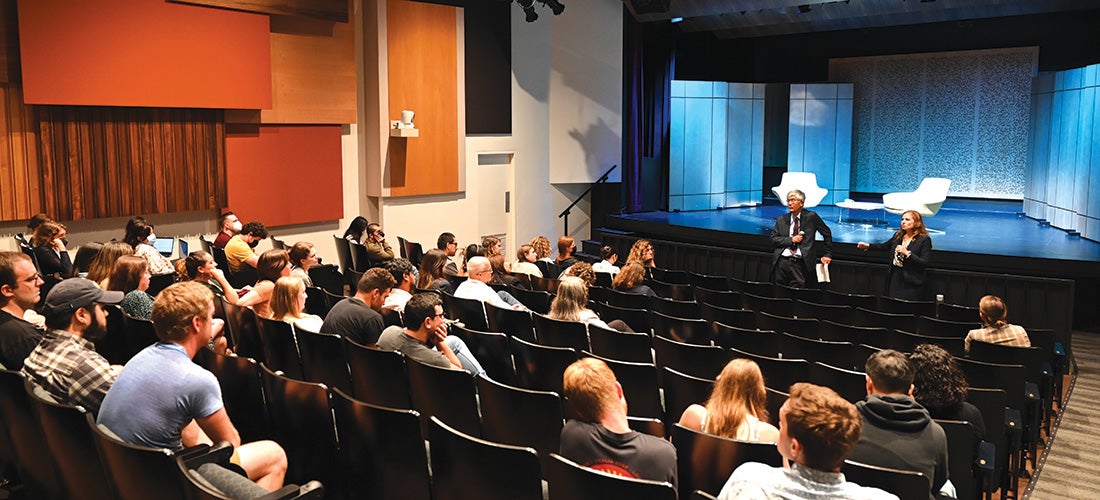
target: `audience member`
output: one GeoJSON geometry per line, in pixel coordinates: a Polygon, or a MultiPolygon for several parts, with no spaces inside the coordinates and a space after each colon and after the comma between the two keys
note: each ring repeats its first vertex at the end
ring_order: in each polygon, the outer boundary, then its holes
{"type": "Polygon", "coordinates": [[[622,320],[614,320],[610,323],[603,322],[596,313],[587,307],[588,301],[588,287],[580,278],[573,276],[567,276],[561,280],[547,316],[553,319],[564,321],[577,321],[605,328],[628,332],[633,332],[622,320]]]}
{"type": "Polygon", "coordinates": [[[256,269],[258,264],[258,257],[253,249],[259,241],[268,237],[268,232],[262,223],[255,220],[244,225],[240,233],[232,237],[225,247],[226,258],[230,268],[230,272],[238,272],[244,267],[256,269]]]}
{"type": "Polygon", "coordinates": [[[33,309],[40,299],[40,288],[43,283],[30,257],[20,252],[0,251],[0,365],[9,370],[21,370],[25,360],[43,337],[43,331],[23,319],[27,310],[33,309]]]}
{"type": "Polygon", "coordinates": [[[44,309],[48,331],[24,362],[23,373],[33,382],[49,393],[58,401],[81,406],[94,414],[98,413],[102,400],[123,367],[111,364],[95,350],[94,341],[103,338],[107,332],[105,304],[119,304],[125,296],[120,292],[102,290],[93,282],[80,278],[70,278],[59,283],[47,294],[44,309]]]}
{"type": "Polygon", "coordinates": [[[445,276],[445,263],[449,262],[443,250],[433,249],[425,253],[421,260],[419,274],[416,288],[424,290],[435,290],[453,294],[454,290],[451,284],[445,276]]]}
{"type": "Polygon", "coordinates": [[[492,272],[492,276],[488,284],[504,285],[508,285],[529,290],[529,286],[518,278],[510,275],[505,264],[505,258],[503,254],[495,254],[488,257],[492,272]]]}
{"type": "Polygon", "coordinates": [[[555,263],[563,268],[567,268],[577,262],[577,259],[573,255],[576,249],[575,240],[569,236],[561,236],[557,242],[558,254],[555,263]]]}
{"type": "Polygon", "coordinates": [[[479,244],[471,243],[465,249],[463,253],[463,260],[459,275],[468,276],[468,268],[469,260],[474,257],[480,256],[484,256],[484,249],[479,244]]]}
{"type": "Polygon", "coordinates": [[[410,261],[405,258],[396,258],[384,263],[383,268],[390,272],[396,283],[387,297],[383,306],[384,309],[394,309],[400,312],[404,312],[405,305],[411,298],[415,280],[414,269],[410,261]]]}
{"type": "Polygon", "coordinates": [[[240,293],[228,282],[222,270],[218,268],[216,262],[209,253],[200,250],[191,253],[177,265],[183,268],[180,273],[180,281],[195,281],[206,286],[218,297],[224,297],[227,302],[234,305],[238,304],[240,293]]]}
{"type": "Polygon", "coordinates": [[[44,213],[37,213],[28,219],[27,227],[29,235],[33,235],[36,230],[38,226],[45,222],[53,221],[52,217],[44,213]]]}
{"type": "Polygon", "coordinates": [[[986,295],[979,302],[979,317],[984,327],[969,331],[965,339],[965,351],[969,353],[971,342],[976,341],[1018,347],[1031,347],[1030,340],[1024,328],[1007,322],[1007,305],[999,296],[986,295]]]}
{"type": "Polygon", "coordinates": [[[102,288],[106,289],[109,284],[109,276],[115,263],[120,257],[133,255],[133,249],[128,243],[117,241],[112,241],[105,244],[93,260],[88,270],[88,274],[84,277],[96,283],[102,288]]]}
{"type": "Polygon", "coordinates": [[[563,395],[573,414],[562,429],[560,443],[560,455],[583,466],[616,475],[639,479],[669,482],[677,486],[677,463],[676,450],[669,441],[631,430],[627,418],[627,403],[621,386],[611,369],[601,360],[594,358],[584,358],[571,364],[565,371],[563,377],[563,395]]]}
{"type": "Polygon", "coordinates": [[[502,308],[524,309],[523,305],[509,293],[505,291],[497,292],[486,284],[491,280],[492,276],[491,264],[487,258],[478,256],[471,258],[468,264],[470,276],[455,289],[454,296],[459,298],[472,299],[489,303],[502,308]]]}
{"type": "Polygon", "coordinates": [[[847,481],[840,471],[845,459],[861,435],[861,420],[854,406],[842,398],[831,389],[806,383],[797,383],[790,387],[790,395],[779,411],[780,426],[777,447],[787,467],[773,467],[757,462],[746,462],[735,470],[719,494],[720,500],[749,499],[774,499],[793,500],[810,499],[867,500],[898,499],[895,495],[875,488],[863,487],[847,481]]]}
{"type": "Polygon", "coordinates": [[[369,261],[376,265],[395,258],[394,252],[390,245],[385,239],[385,234],[380,225],[376,223],[372,223],[367,226],[368,233],[363,244],[364,244],[369,261]]]}
{"type": "Polygon", "coordinates": [[[149,263],[152,274],[158,275],[174,273],[174,268],[170,261],[159,252],[153,245],[156,239],[153,226],[141,218],[133,218],[127,226],[127,233],[124,241],[133,248],[135,256],[146,259],[149,263]]]}
{"type": "Polygon", "coordinates": [[[82,245],[78,248],[77,253],[73,261],[73,276],[86,277],[92,263],[99,252],[105,245],[99,242],[89,242],[82,245]]]}
{"type": "Polygon", "coordinates": [[[110,277],[108,290],[121,292],[126,295],[120,304],[123,311],[131,317],[148,320],[151,316],[153,299],[146,291],[150,284],[151,273],[149,271],[149,263],[145,259],[135,256],[122,256],[115,264],[110,277]]]}
{"type": "Polygon", "coordinates": [[[224,249],[232,237],[240,233],[243,228],[242,224],[239,219],[232,211],[223,213],[218,220],[219,232],[213,242],[213,246],[224,249]]]}
{"type": "Polygon", "coordinates": [[[450,369],[463,369],[475,375],[483,374],[484,370],[460,338],[448,335],[448,329],[440,296],[434,293],[420,293],[413,296],[405,306],[405,324],[409,327],[391,326],[383,331],[378,341],[378,348],[390,351],[399,351],[408,358],[432,366],[450,369]]]}
{"type": "Polygon", "coordinates": [[[320,332],[323,322],[322,318],[316,315],[304,313],[307,295],[305,285],[301,278],[294,276],[283,276],[276,281],[270,302],[272,313],[272,319],[293,324],[296,328],[315,333],[320,332]]]}
{"type": "Polygon", "coordinates": [[[289,256],[291,264],[291,275],[300,278],[304,282],[305,286],[310,287],[314,286],[308,272],[310,268],[319,265],[319,259],[314,245],[309,242],[301,241],[294,244],[289,251],[289,256]]]}
{"type": "Polygon", "coordinates": [[[37,261],[39,273],[45,276],[51,276],[62,279],[72,276],[73,265],[66,247],[66,239],[67,232],[65,226],[52,220],[41,223],[36,229],[31,242],[34,254],[37,261]]]}
{"type": "Polygon", "coordinates": [[[619,257],[612,247],[606,245],[601,247],[600,253],[602,261],[592,265],[594,272],[602,272],[609,273],[613,275],[618,273],[621,268],[615,265],[619,257]]]}
{"type": "Polygon", "coordinates": [[[969,386],[964,374],[950,353],[938,345],[930,344],[920,344],[915,347],[909,358],[915,370],[913,398],[927,410],[933,419],[943,419],[969,422],[979,439],[984,438],[985,428],[984,421],[980,412],[976,407],[967,401],[969,386]]]}
{"type": "Polygon", "coordinates": [[[444,267],[444,275],[449,276],[454,276],[459,274],[458,264],[449,259],[457,254],[458,246],[454,233],[444,232],[439,235],[437,242],[437,249],[443,251],[448,258],[444,267]]]}
{"type": "Polygon", "coordinates": [[[235,447],[231,462],[241,468],[251,480],[270,491],[281,488],[287,466],[285,451],[274,441],[242,443],[240,436],[225,410],[220,386],[215,376],[191,360],[199,351],[208,345],[224,324],[213,316],[213,296],[209,289],[196,283],[184,282],[171,285],[157,295],[152,319],[159,341],[141,351],[129,361],[104,401],[97,423],[106,427],[124,441],[133,444],[179,451],[185,447],[227,441],[235,447]]]}
{"type": "Polygon", "coordinates": [[[380,313],[387,297],[396,283],[391,273],[381,268],[372,268],[367,270],[357,284],[356,294],[340,301],[331,309],[325,318],[321,331],[327,333],[337,334],[363,345],[376,345],[380,335],[384,328],[384,322],[380,313]]]}
{"type": "Polygon", "coordinates": [[[855,404],[862,417],[862,436],[850,455],[851,460],[871,465],[921,472],[931,480],[930,499],[943,490],[949,493],[954,490],[948,483],[948,463],[946,435],[941,427],[932,420],[927,410],[912,398],[915,371],[912,364],[904,354],[890,348],[870,355],[865,366],[868,398],[855,404]]]}
{"type": "Polygon", "coordinates": [[[645,268],[655,267],[654,252],[653,246],[649,240],[642,239],[635,241],[628,255],[627,264],[636,263],[645,268]]]}
{"type": "Polygon", "coordinates": [[[537,265],[533,264],[537,261],[537,253],[531,245],[525,244],[520,247],[517,251],[517,258],[516,262],[512,264],[511,271],[536,276],[542,278],[543,274],[537,265]]]}
{"type": "Polygon", "coordinates": [[[780,432],[768,422],[767,397],[764,378],[757,364],[749,359],[738,358],[730,361],[718,376],[710,396],[704,405],[693,404],[684,411],[679,422],[683,426],[703,432],[732,439],[755,442],[776,442],[780,432]]]}
{"type": "Polygon", "coordinates": [[[559,277],[561,279],[567,276],[572,276],[580,278],[584,282],[586,286],[594,286],[597,277],[592,265],[586,262],[578,261],[569,267],[563,270],[559,277]]]}
{"type": "Polygon", "coordinates": [[[482,240],[483,256],[488,258],[494,255],[503,255],[502,244],[500,238],[493,236],[485,236],[482,240]]]}
{"type": "Polygon", "coordinates": [[[271,295],[274,289],[276,281],[281,277],[290,276],[290,262],[287,250],[272,249],[266,251],[258,258],[257,269],[258,280],[253,288],[238,300],[237,305],[241,307],[252,307],[256,315],[266,318],[271,318],[272,314],[270,306],[271,295]]]}
{"type": "Polygon", "coordinates": [[[365,217],[360,216],[356,216],[349,225],[343,236],[344,239],[356,243],[363,243],[365,239],[367,227],[369,223],[365,217]]]}
{"type": "Polygon", "coordinates": [[[540,235],[535,237],[531,240],[530,244],[536,251],[537,260],[553,263],[555,261],[551,258],[552,254],[552,248],[549,241],[545,236],[540,235]]]}
{"type": "Polygon", "coordinates": [[[646,274],[646,270],[640,263],[628,263],[613,279],[612,288],[626,293],[641,294],[649,296],[656,296],[656,294],[651,288],[644,284],[646,274]]]}

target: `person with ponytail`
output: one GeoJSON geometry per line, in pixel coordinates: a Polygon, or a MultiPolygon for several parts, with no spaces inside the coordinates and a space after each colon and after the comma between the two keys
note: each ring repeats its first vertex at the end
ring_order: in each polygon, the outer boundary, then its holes
{"type": "Polygon", "coordinates": [[[979,302],[979,316],[983,324],[983,328],[971,330],[965,339],[965,351],[969,353],[971,342],[976,341],[1018,347],[1031,347],[1030,340],[1024,328],[1007,322],[1007,307],[1005,303],[999,296],[986,295],[979,302]]]}

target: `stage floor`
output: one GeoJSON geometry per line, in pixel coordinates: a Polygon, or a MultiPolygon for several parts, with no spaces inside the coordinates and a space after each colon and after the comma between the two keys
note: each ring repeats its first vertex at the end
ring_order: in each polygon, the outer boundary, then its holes
{"type": "MultiPolygon", "coordinates": [[[[949,200],[936,216],[925,218],[925,224],[931,231],[934,248],[940,251],[1027,258],[1072,261],[1100,262],[1100,243],[1071,235],[1065,231],[1045,225],[1023,215],[1021,202],[978,200],[949,200]]],[[[752,207],[692,212],[651,212],[617,215],[612,218],[697,229],[766,236],[773,230],[775,218],[788,211],[783,205],[761,205],[752,207]]],[[[819,206],[811,209],[819,214],[831,228],[834,242],[849,243],[885,241],[897,230],[901,216],[880,211],[878,217],[885,219],[885,226],[862,222],[839,222],[843,210],[835,206],[819,206]]],[[[871,219],[875,214],[860,212],[858,217],[871,219]]]]}

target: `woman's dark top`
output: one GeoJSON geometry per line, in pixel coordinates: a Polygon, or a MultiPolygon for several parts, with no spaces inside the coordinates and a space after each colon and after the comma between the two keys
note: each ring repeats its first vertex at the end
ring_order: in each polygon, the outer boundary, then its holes
{"type": "Polygon", "coordinates": [[[903,241],[904,235],[896,235],[885,242],[877,244],[871,244],[869,249],[886,251],[888,255],[888,265],[889,271],[885,291],[885,295],[890,297],[907,300],[929,300],[928,293],[926,287],[927,277],[926,270],[931,261],[932,245],[930,237],[926,236],[915,236],[906,248],[911,252],[910,256],[899,259],[901,266],[895,265],[896,256],[894,250],[903,241]]]}
{"type": "Polygon", "coordinates": [[[578,262],[578,259],[572,256],[570,256],[562,260],[556,260],[554,263],[562,267],[563,270],[569,267],[578,262]]]}
{"type": "Polygon", "coordinates": [[[644,295],[651,296],[658,296],[648,285],[640,284],[630,289],[618,289],[620,292],[627,293],[644,295]]]}
{"type": "Polygon", "coordinates": [[[448,293],[453,295],[454,292],[454,288],[448,280],[444,278],[440,278],[431,283],[428,288],[429,289],[448,293]]]}
{"type": "Polygon", "coordinates": [[[985,429],[984,421],[980,412],[975,406],[968,402],[963,402],[955,407],[938,409],[936,410],[928,409],[931,417],[935,419],[966,421],[973,427],[979,439],[984,439],[985,429]]]}
{"type": "Polygon", "coordinates": [[[40,246],[33,249],[38,265],[40,274],[45,276],[48,275],[57,275],[63,279],[71,276],[73,266],[68,252],[61,252],[59,256],[51,246],[40,246]]]}

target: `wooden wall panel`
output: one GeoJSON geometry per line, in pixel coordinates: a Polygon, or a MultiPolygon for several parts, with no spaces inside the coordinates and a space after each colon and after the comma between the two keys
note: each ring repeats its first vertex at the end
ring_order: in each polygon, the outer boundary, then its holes
{"type": "Polygon", "coordinates": [[[402,110],[408,109],[416,111],[415,123],[420,132],[419,138],[390,139],[390,147],[394,148],[394,141],[405,141],[405,165],[394,165],[391,155],[389,194],[397,196],[449,193],[458,191],[459,148],[458,73],[457,46],[458,40],[457,9],[453,7],[400,0],[388,0],[386,7],[387,20],[389,119],[398,119],[402,110]]]}
{"type": "Polygon", "coordinates": [[[166,3],[162,0],[97,0],[93,2],[64,0],[18,0],[19,39],[25,100],[28,104],[262,109],[271,107],[269,16],[187,5],[166,3]]]}
{"type": "Polygon", "coordinates": [[[0,221],[23,220],[40,211],[42,190],[38,181],[42,175],[39,166],[37,142],[38,136],[33,114],[29,108],[23,105],[21,88],[14,85],[0,85],[0,148],[0,221]]]}
{"type": "Polygon", "coordinates": [[[349,19],[349,7],[344,0],[169,0],[170,2],[210,6],[244,11],[277,15],[296,16],[302,16],[319,19],[346,23],[349,19]]]}
{"type": "Polygon", "coordinates": [[[37,181],[42,194],[39,206],[32,213],[42,210],[60,220],[75,220],[187,211],[217,209],[227,205],[223,142],[225,136],[222,112],[213,110],[42,106],[33,107],[38,129],[41,167],[37,181]]]}

